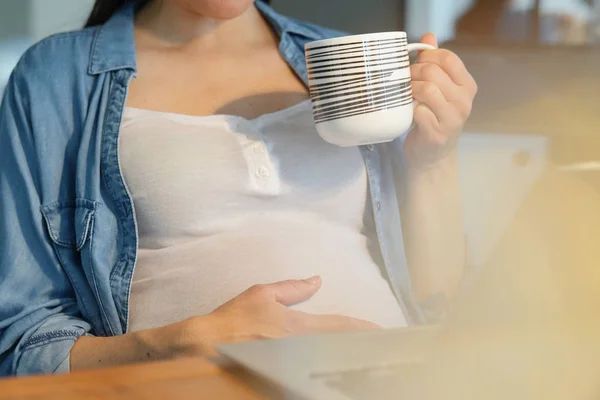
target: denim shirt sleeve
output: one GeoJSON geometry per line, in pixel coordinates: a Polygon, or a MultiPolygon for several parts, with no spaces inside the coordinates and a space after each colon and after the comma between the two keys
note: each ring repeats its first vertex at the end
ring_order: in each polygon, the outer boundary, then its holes
{"type": "Polygon", "coordinates": [[[26,81],[32,70],[23,59],[9,80],[0,109],[0,376],[67,372],[69,368],[69,353],[76,339],[90,330],[90,325],[82,319],[72,287],[56,254],[41,212],[42,196],[42,179],[44,147],[36,137],[32,127],[33,117],[29,105],[29,99],[35,97],[34,86],[26,81]]]}

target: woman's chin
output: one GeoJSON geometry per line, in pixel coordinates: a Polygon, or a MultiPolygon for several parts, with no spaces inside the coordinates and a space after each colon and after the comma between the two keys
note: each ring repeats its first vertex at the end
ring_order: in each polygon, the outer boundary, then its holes
{"type": "Polygon", "coordinates": [[[222,20],[228,20],[236,18],[245,13],[254,2],[253,0],[174,0],[181,3],[186,9],[203,16],[204,17],[222,20]]]}

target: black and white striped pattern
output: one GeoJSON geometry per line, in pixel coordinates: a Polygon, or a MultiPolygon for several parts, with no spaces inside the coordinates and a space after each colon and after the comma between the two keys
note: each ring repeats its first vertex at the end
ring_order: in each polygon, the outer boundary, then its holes
{"type": "Polygon", "coordinates": [[[406,38],[389,38],[391,39],[360,41],[326,45],[307,48],[307,69],[315,120],[317,124],[351,116],[360,115],[408,105],[413,102],[409,72],[407,78],[390,80],[392,74],[410,66],[406,38]]]}

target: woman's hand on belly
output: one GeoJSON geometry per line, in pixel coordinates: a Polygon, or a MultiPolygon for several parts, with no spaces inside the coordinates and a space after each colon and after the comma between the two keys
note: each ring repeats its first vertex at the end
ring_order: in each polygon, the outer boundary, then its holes
{"type": "Polygon", "coordinates": [[[208,315],[190,318],[180,324],[180,341],[177,353],[183,356],[212,356],[216,354],[215,348],[218,344],[323,333],[368,330],[380,328],[374,323],[339,315],[315,315],[293,310],[289,306],[305,301],[312,297],[321,288],[321,279],[316,277],[305,280],[292,280],[263,285],[254,286],[208,315]]]}
{"type": "Polygon", "coordinates": [[[158,328],[135,332],[113,337],[98,337],[84,336],[77,340],[70,354],[71,371],[104,367],[110,367],[147,361],[199,356],[210,357],[216,355],[215,348],[218,344],[321,333],[377,329],[378,326],[370,322],[339,315],[316,315],[293,310],[287,307],[310,299],[321,287],[321,278],[313,278],[306,280],[296,280],[284,281],[272,284],[255,286],[220,307],[210,314],[191,318],[177,323],[158,328]]]}

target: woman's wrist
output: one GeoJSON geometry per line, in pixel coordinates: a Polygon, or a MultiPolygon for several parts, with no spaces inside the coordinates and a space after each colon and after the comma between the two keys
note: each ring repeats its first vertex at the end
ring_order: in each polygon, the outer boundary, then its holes
{"type": "Polygon", "coordinates": [[[141,331],[118,336],[104,337],[83,336],[76,341],[70,353],[70,363],[71,371],[75,371],[132,364],[153,361],[162,361],[188,357],[209,357],[214,355],[214,346],[219,342],[215,339],[218,335],[217,328],[222,325],[216,322],[212,316],[204,316],[194,318],[164,327],[141,331]]]}
{"type": "Polygon", "coordinates": [[[169,326],[141,331],[133,333],[132,336],[139,353],[146,354],[147,360],[169,360],[182,357],[184,353],[184,347],[182,342],[184,323],[177,323],[169,326]]]}
{"type": "Polygon", "coordinates": [[[417,179],[421,177],[425,177],[433,174],[434,176],[443,173],[448,173],[453,174],[458,172],[458,148],[452,148],[438,158],[432,159],[425,163],[424,162],[420,162],[411,158],[407,158],[407,179],[417,179]]]}
{"type": "Polygon", "coordinates": [[[194,317],[177,323],[163,327],[150,330],[142,331],[135,333],[135,340],[138,346],[146,351],[148,359],[156,359],[165,360],[189,357],[209,357],[214,355],[215,337],[215,324],[214,317],[210,315],[194,317]]]}

